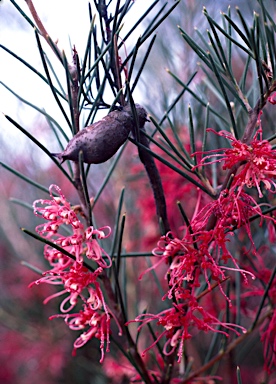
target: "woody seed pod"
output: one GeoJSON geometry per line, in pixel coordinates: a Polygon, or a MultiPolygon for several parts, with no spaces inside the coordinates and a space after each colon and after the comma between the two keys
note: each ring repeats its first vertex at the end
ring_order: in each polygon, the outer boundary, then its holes
{"type": "MultiPolygon", "coordinates": [[[[101,120],[91,125],[86,127],[77,133],[69,142],[65,150],[61,153],[53,154],[55,156],[62,162],[66,160],[78,161],[79,157],[79,152],[83,151],[83,162],[90,164],[95,164],[102,163],[111,158],[124,143],[127,139],[131,130],[134,126],[135,122],[130,105],[126,105],[120,110],[113,111],[101,120]]],[[[143,127],[147,118],[147,114],[144,108],[137,104],[135,104],[139,124],[139,128],[143,127]]]]}

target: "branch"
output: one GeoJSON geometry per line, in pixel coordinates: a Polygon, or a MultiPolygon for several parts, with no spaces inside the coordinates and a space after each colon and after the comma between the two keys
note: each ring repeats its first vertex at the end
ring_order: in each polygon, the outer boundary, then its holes
{"type": "MultiPolygon", "coordinates": [[[[102,278],[103,283],[106,293],[109,298],[109,305],[112,309],[112,311],[115,315],[121,327],[122,331],[121,339],[120,340],[120,344],[125,347],[123,349],[128,352],[125,356],[129,359],[129,353],[137,364],[137,368],[143,379],[145,384],[151,384],[152,382],[149,376],[148,371],[142,358],[137,349],[137,346],[130,334],[129,330],[125,323],[121,309],[119,306],[112,287],[110,278],[107,276],[106,271],[103,271],[102,278]]],[[[134,361],[129,361],[132,363],[134,361]]]]}
{"type": "MultiPolygon", "coordinates": [[[[79,66],[78,55],[76,50],[74,46],[73,53],[73,65],[71,68],[70,73],[72,76],[69,80],[68,88],[70,88],[71,96],[72,119],[73,121],[74,133],[77,134],[80,129],[79,118],[80,116],[78,99],[79,91],[79,70],[78,72],[79,66]]],[[[85,188],[86,182],[84,172],[81,172],[82,153],[80,151],[80,155],[78,161],[73,161],[73,174],[74,184],[79,196],[83,212],[88,226],[92,225],[91,214],[91,208],[89,200],[85,195],[85,188]]]]}
{"type": "Polygon", "coordinates": [[[55,44],[55,48],[52,46],[53,42],[49,35],[40,18],[38,15],[36,10],[33,4],[32,0],[25,0],[28,7],[37,26],[40,33],[44,38],[56,55],[61,62],[62,62],[62,54],[58,47],[57,48],[57,44],[55,44]]]}

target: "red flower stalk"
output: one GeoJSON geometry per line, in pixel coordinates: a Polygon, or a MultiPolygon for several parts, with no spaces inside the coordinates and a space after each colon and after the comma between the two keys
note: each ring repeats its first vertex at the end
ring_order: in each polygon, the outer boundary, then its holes
{"type": "Polygon", "coordinates": [[[55,315],[50,318],[63,317],[66,323],[71,329],[78,330],[88,328],[74,343],[74,349],[82,346],[93,337],[100,339],[101,363],[104,357],[104,346],[106,342],[106,351],[109,352],[110,334],[110,320],[111,316],[116,320],[121,334],[121,328],[105,302],[98,280],[104,269],[110,267],[112,262],[108,254],[100,246],[97,239],[107,238],[111,232],[110,226],[97,229],[91,226],[86,229],[79,219],[75,211],[57,186],[51,185],[49,189],[52,200],[38,200],[34,202],[34,212],[37,216],[41,216],[49,222],[36,226],[36,231],[43,237],[50,239],[65,250],[69,252],[75,257],[75,261],[47,244],[44,249],[44,254],[53,269],[43,273],[43,277],[29,285],[44,283],[63,286],[62,290],[50,296],[44,300],[45,305],[52,298],[67,294],[65,298],[60,305],[60,311],[67,314],[62,315],[55,315]],[[98,267],[92,272],[85,267],[83,263],[85,257],[94,261],[98,267]],[[84,309],[75,314],[68,314],[77,305],[78,301],[82,301],[84,309]],[[62,235],[58,232],[61,225],[70,227],[71,235],[62,235]]]}
{"type": "Polygon", "coordinates": [[[238,335],[240,334],[235,328],[239,328],[242,332],[246,332],[246,329],[240,326],[233,324],[224,323],[219,320],[203,309],[198,303],[195,297],[186,290],[186,297],[187,299],[185,304],[174,304],[173,307],[163,311],[156,315],[148,313],[139,315],[133,320],[129,322],[141,322],[142,324],[138,327],[138,331],[147,324],[153,321],[156,321],[158,325],[163,327],[163,331],[161,331],[154,343],[144,350],[143,355],[157,344],[164,336],[167,340],[164,345],[163,352],[166,355],[170,355],[177,349],[178,362],[180,362],[182,358],[184,341],[191,338],[195,330],[208,332],[211,331],[223,334],[227,337],[229,336],[226,330],[230,330],[234,332],[238,335]],[[225,331],[216,328],[216,326],[224,327],[225,331]]]}
{"type": "Polygon", "coordinates": [[[102,312],[95,310],[89,305],[85,304],[83,307],[84,309],[79,311],[78,313],[74,313],[65,315],[55,315],[50,317],[50,319],[61,317],[65,318],[65,322],[71,330],[84,330],[85,328],[89,328],[84,332],[75,340],[73,354],[76,354],[76,349],[81,347],[94,337],[100,340],[100,344],[101,356],[100,362],[103,362],[105,352],[109,352],[110,338],[110,316],[106,307],[107,312],[102,312]],[[104,347],[106,343],[105,351],[104,351],[104,347]]]}
{"type": "Polygon", "coordinates": [[[75,212],[71,207],[69,202],[67,201],[60,188],[54,184],[49,187],[49,192],[52,199],[50,200],[42,199],[36,200],[33,204],[34,210],[34,214],[42,217],[51,222],[48,224],[42,224],[36,227],[37,232],[41,234],[48,233],[46,237],[51,237],[51,235],[57,233],[57,231],[62,224],[71,225],[75,230],[84,228],[83,227],[75,212]],[[46,205],[45,207],[41,206],[38,206],[38,204],[46,205]],[[53,195],[56,194],[57,196],[53,195]]]}
{"type": "MultiPolygon", "coordinates": [[[[144,314],[139,316],[134,320],[143,322],[138,329],[139,330],[150,321],[156,320],[158,325],[163,325],[164,329],[157,338],[156,342],[145,350],[152,348],[164,335],[167,339],[163,352],[168,355],[177,349],[178,361],[181,361],[184,340],[191,338],[195,330],[200,330],[218,332],[215,325],[236,331],[234,324],[225,324],[209,313],[198,303],[195,292],[197,287],[201,286],[203,276],[211,291],[211,279],[217,283],[222,293],[231,305],[230,300],[222,290],[221,282],[226,279],[224,271],[229,270],[242,273],[246,283],[248,274],[254,279],[253,273],[240,268],[235,258],[228,249],[227,244],[236,229],[244,226],[255,251],[249,220],[252,215],[257,214],[262,217],[262,211],[253,198],[241,190],[232,187],[230,191],[224,190],[217,200],[211,202],[195,214],[190,224],[190,228],[186,228],[183,238],[179,239],[174,237],[169,233],[158,241],[158,247],[153,250],[153,254],[160,259],[151,269],[162,263],[168,264],[167,277],[169,288],[163,299],[168,298],[174,300],[173,307],[156,315],[150,314],[144,314]],[[209,223],[212,217],[215,218],[213,227],[209,228],[209,223]],[[231,260],[232,266],[226,265],[231,260]],[[169,353],[166,348],[170,348],[169,353]]],[[[219,331],[225,335],[226,331],[219,331]]]]}
{"type": "Polygon", "coordinates": [[[163,236],[158,243],[158,247],[153,250],[153,255],[157,256],[159,260],[151,269],[164,262],[170,264],[168,270],[169,290],[165,297],[172,298],[178,288],[182,286],[185,281],[195,288],[199,286],[199,277],[203,275],[209,287],[211,288],[210,279],[220,282],[225,279],[224,270],[234,270],[243,274],[245,281],[247,281],[246,275],[248,274],[253,278],[255,278],[252,273],[241,269],[233,256],[227,247],[227,243],[235,228],[245,226],[247,233],[254,247],[254,244],[251,233],[249,219],[253,214],[257,214],[262,215],[261,210],[256,204],[255,200],[242,191],[237,195],[232,188],[230,192],[224,191],[218,199],[208,204],[201,210],[197,214],[190,223],[191,231],[187,229],[182,239],[171,238],[170,234],[163,236]],[[208,230],[208,223],[213,214],[216,220],[213,228],[208,230]],[[233,267],[225,265],[230,259],[233,263],[233,267]],[[220,261],[225,264],[221,265],[220,261]]]}
{"type": "MultiPolygon", "coordinates": [[[[40,216],[49,221],[48,223],[37,225],[36,230],[42,237],[53,239],[54,242],[62,247],[76,257],[76,261],[81,263],[83,260],[83,254],[85,254],[87,258],[94,260],[101,268],[109,268],[111,265],[111,261],[109,256],[99,245],[96,238],[103,239],[109,237],[111,232],[110,227],[106,226],[99,229],[96,229],[92,226],[85,229],[74,210],[66,200],[59,187],[55,185],[51,185],[49,189],[52,200],[36,200],[33,204],[35,215],[40,216]],[[72,234],[68,236],[64,236],[58,233],[59,228],[62,224],[71,227],[72,234]],[[60,196],[57,197],[53,195],[54,191],[60,196]]],[[[44,254],[46,258],[50,257],[52,262],[56,268],[65,264],[63,259],[61,263],[58,258],[62,257],[59,252],[55,251],[51,252],[46,245],[44,254]]]]}
{"type": "Polygon", "coordinates": [[[90,302],[95,309],[96,309],[100,306],[102,294],[99,285],[96,280],[98,276],[102,273],[102,268],[98,268],[95,272],[91,272],[80,264],[75,262],[68,271],[61,271],[57,272],[49,271],[45,272],[43,277],[30,284],[31,288],[34,284],[38,285],[41,283],[47,283],[55,285],[62,285],[65,289],[50,296],[44,300],[44,305],[53,298],[68,293],[70,294],[62,301],[60,308],[61,312],[68,312],[74,308],[77,303],[77,300],[79,296],[85,303],[87,300],[84,295],[84,291],[87,290],[90,297],[90,302]],[[92,291],[91,285],[93,284],[95,287],[92,291]],[[65,308],[68,302],[70,303],[69,307],[65,308]]]}

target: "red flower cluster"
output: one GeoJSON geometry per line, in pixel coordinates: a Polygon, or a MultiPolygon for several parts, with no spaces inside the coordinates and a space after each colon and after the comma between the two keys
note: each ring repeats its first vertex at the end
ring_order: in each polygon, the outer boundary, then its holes
{"type": "Polygon", "coordinates": [[[164,355],[170,355],[177,349],[178,362],[180,363],[182,358],[183,352],[184,341],[191,338],[192,336],[191,332],[195,333],[195,330],[208,332],[211,331],[224,334],[228,338],[228,333],[217,328],[219,326],[233,331],[239,336],[239,332],[234,328],[239,328],[242,332],[246,332],[246,328],[232,324],[223,323],[206,311],[198,303],[195,297],[187,290],[182,291],[182,297],[183,299],[185,294],[185,303],[179,304],[174,304],[173,307],[163,311],[156,315],[148,313],[137,316],[134,321],[143,323],[138,327],[138,331],[147,324],[152,321],[156,321],[158,326],[162,326],[163,330],[159,334],[154,343],[144,350],[143,354],[144,354],[155,345],[165,336],[167,340],[164,345],[163,350],[164,355]]]}
{"type": "MultiPolygon", "coordinates": [[[[212,129],[207,129],[218,135],[227,138],[231,143],[232,148],[221,148],[222,154],[217,154],[218,150],[213,150],[206,152],[207,156],[205,156],[197,166],[197,167],[218,162],[224,162],[223,169],[231,169],[235,166],[239,165],[239,169],[233,180],[233,185],[241,191],[245,185],[249,188],[256,187],[260,198],[264,196],[261,190],[262,183],[266,189],[275,192],[276,183],[272,180],[276,175],[276,150],[273,150],[271,144],[266,140],[262,140],[262,130],[260,120],[259,121],[260,126],[250,144],[250,145],[236,139],[233,135],[228,132],[224,131],[217,132],[212,129]],[[206,160],[216,157],[217,159],[207,163],[206,160]],[[215,151],[217,153],[210,154],[215,151]]],[[[202,154],[202,152],[196,152],[194,155],[202,154]]]]}
{"type": "Polygon", "coordinates": [[[79,219],[76,212],[65,198],[58,186],[52,184],[49,189],[51,200],[38,200],[34,202],[34,212],[37,216],[41,216],[48,221],[36,227],[36,231],[43,237],[50,240],[71,254],[72,259],[53,247],[46,245],[44,249],[44,255],[53,269],[43,273],[43,277],[29,285],[44,283],[63,286],[62,290],[45,299],[43,303],[47,303],[50,299],[66,294],[60,305],[60,309],[63,315],[55,315],[50,318],[63,317],[71,330],[86,330],[74,343],[74,349],[82,346],[93,337],[100,339],[100,347],[102,355],[101,363],[104,357],[104,347],[106,342],[106,351],[109,352],[110,319],[111,311],[106,304],[98,279],[104,269],[111,267],[111,260],[109,256],[100,246],[97,239],[104,239],[109,236],[111,231],[109,227],[104,227],[97,230],[92,227],[85,228],[79,219]],[[93,260],[96,266],[94,271],[87,268],[84,263],[84,257],[93,260]],[[75,308],[79,300],[83,303],[83,309],[75,313],[67,314],[75,308]],[[59,233],[61,229],[66,235],[59,233]]]}
{"type": "MultiPolygon", "coordinates": [[[[205,310],[199,303],[200,295],[198,295],[199,289],[207,283],[209,292],[217,285],[231,307],[231,302],[222,289],[222,283],[227,277],[224,271],[232,271],[242,273],[246,285],[248,275],[255,279],[254,273],[240,268],[239,264],[229,246],[236,230],[242,228],[247,236],[251,245],[251,252],[256,255],[256,249],[251,231],[250,218],[255,215],[261,217],[261,225],[264,220],[276,224],[275,218],[263,214],[260,205],[246,192],[245,188],[257,187],[259,197],[264,197],[261,191],[262,183],[267,190],[275,192],[276,160],[276,153],[267,140],[262,140],[262,131],[259,120],[259,127],[250,144],[246,144],[234,138],[230,133],[222,131],[217,134],[230,140],[232,148],[222,148],[223,154],[217,154],[217,150],[206,152],[206,156],[196,165],[199,167],[216,162],[224,162],[223,169],[234,169],[236,173],[229,188],[221,191],[217,199],[206,204],[197,203],[197,207],[202,206],[194,215],[182,238],[177,238],[171,232],[162,237],[153,251],[153,255],[159,259],[154,266],[142,273],[141,278],[145,273],[161,264],[168,265],[166,276],[168,283],[168,289],[163,298],[172,300],[172,307],[155,315],[148,313],[137,316],[133,321],[140,322],[139,330],[150,322],[155,321],[157,325],[163,328],[158,334],[156,339],[144,352],[156,345],[164,336],[167,340],[164,345],[163,354],[172,354],[177,348],[178,362],[182,357],[184,341],[190,338],[197,331],[206,331],[219,332],[228,336],[228,331],[233,331],[237,334],[241,331],[246,333],[246,329],[235,324],[229,324],[220,320],[205,310]],[[207,159],[216,157],[213,161],[207,163],[207,159]]],[[[262,339],[270,361],[266,366],[269,370],[276,360],[271,356],[275,350],[275,319],[263,333],[262,339]]],[[[198,152],[193,155],[203,154],[198,152]]]]}

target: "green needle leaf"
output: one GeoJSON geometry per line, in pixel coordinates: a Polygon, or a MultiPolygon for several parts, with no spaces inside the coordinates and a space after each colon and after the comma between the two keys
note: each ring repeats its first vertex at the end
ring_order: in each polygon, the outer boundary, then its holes
{"type": "Polygon", "coordinates": [[[70,181],[70,182],[74,183],[73,182],[70,176],[64,169],[60,164],[58,160],[52,155],[46,147],[45,147],[35,138],[27,131],[15,121],[10,117],[6,115],[4,115],[7,119],[9,121],[17,128],[23,133],[33,142],[49,156],[63,173],[70,181]]]}

